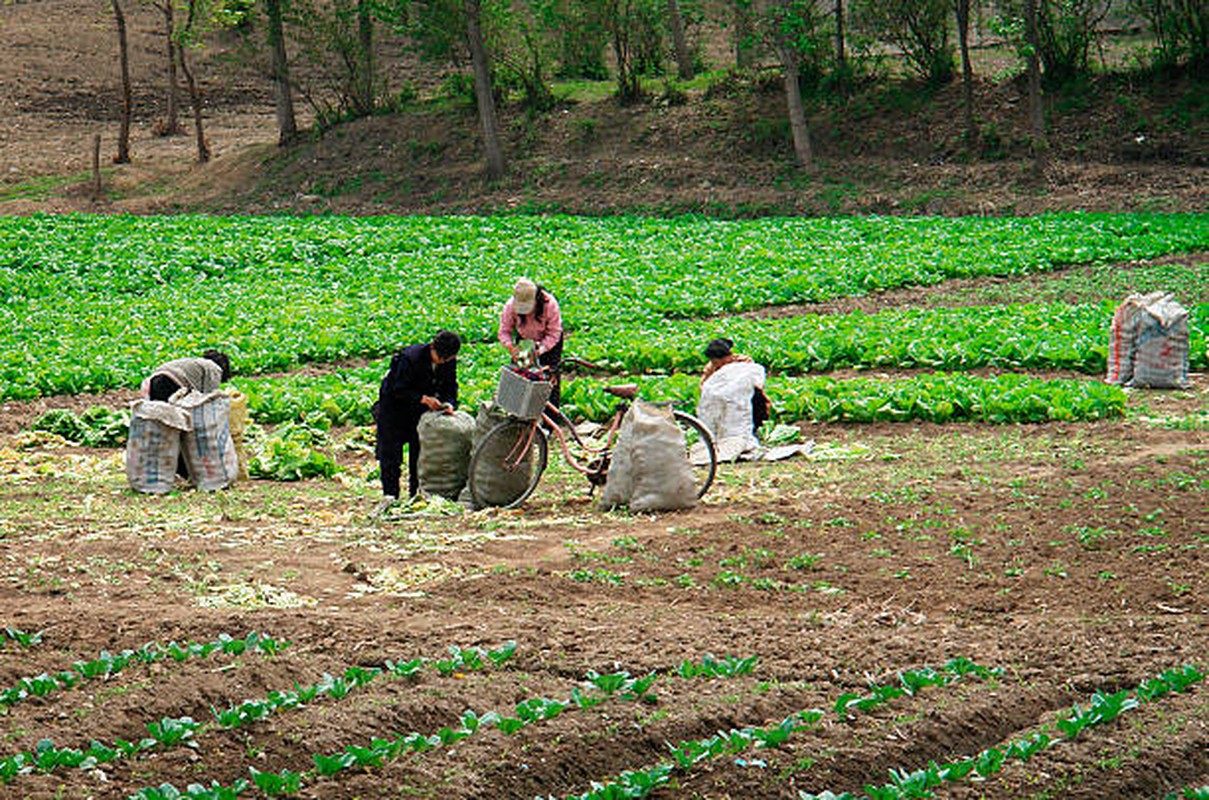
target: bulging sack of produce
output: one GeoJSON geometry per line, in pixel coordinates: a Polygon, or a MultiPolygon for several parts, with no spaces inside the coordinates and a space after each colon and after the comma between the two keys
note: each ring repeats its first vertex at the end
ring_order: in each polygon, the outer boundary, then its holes
{"type": "MultiPolygon", "coordinates": [[[[482,503],[476,504],[468,484],[457,500],[467,508],[502,506],[510,504],[525,491],[532,475],[531,455],[527,454],[515,470],[508,470],[503,466],[512,454],[515,441],[497,437],[489,443],[490,449],[479,454],[476,468],[475,487],[482,503]]],[[[496,425],[513,418],[493,402],[482,402],[477,412],[471,447],[472,456],[477,452],[483,439],[496,425]]]]}
{"type": "Polygon", "coordinates": [[[688,456],[683,432],[674,419],[671,409],[636,400],[623,418],[600,504],[603,510],[624,506],[636,512],[682,509],[696,506],[697,489],[688,456]]]}
{"type": "Polygon", "coordinates": [[[178,392],[169,401],[185,412],[190,420],[190,428],[182,438],[182,452],[191,482],[201,491],[212,491],[228,487],[238,476],[238,459],[230,428],[231,398],[220,390],[210,393],[178,392]]]}
{"type": "Polygon", "coordinates": [[[418,469],[420,490],[429,495],[437,495],[450,500],[456,500],[466,485],[472,442],[476,426],[474,417],[463,411],[456,411],[450,414],[430,411],[422,414],[417,427],[420,444],[418,469]]]}
{"type": "Polygon", "coordinates": [[[183,410],[169,403],[142,399],[132,403],[129,435],[126,450],[126,473],[129,485],[137,492],[163,494],[173,490],[178,459],[181,451],[182,433],[190,428],[190,420],[183,410]]]}
{"type": "Polygon", "coordinates": [[[1159,291],[1144,295],[1130,295],[1115,311],[1110,329],[1107,382],[1138,388],[1185,388],[1189,386],[1188,375],[1189,351],[1188,312],[1168,293],[1159,291]]]}
{"type": "Polygon", "coordinates": [[[248,399],[247,395],[235,389],[228,388],[225,392],[231,399],[229,425],[238,463],[237,476],[238,480],[248,480],[246,449],[244,443],[244,436],[248,421],[248,399]]]}
{"type": "Polygon", "coordinates": [[[765,368],[753,362],[731,362],[717,369],[702,385],[696,414],[713,435],[719,458],[723,460],[735,460],[745,455],[755,454],[759,447],[759,442],[754,433],[752,397],[756,390],[765,387],[765,368]]]}

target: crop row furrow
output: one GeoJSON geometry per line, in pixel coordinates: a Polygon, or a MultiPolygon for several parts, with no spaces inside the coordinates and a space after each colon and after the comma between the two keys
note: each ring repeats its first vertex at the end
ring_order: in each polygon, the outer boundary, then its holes
{"type": "MultiPolygon", "coordinates": [[[[584,687],[574,686],[565,700],[555,700],[543,697],[533,697],[516,704],[513,713],[464,711],[456,726],[444,727],[433,733],[410,732],[387,738],[374,738],[367,744],[350,746],[337,753],[312,753],[313,769],[302,771],[284,769],[275,773],[250,768],[251,779],[240,779],[225,785],[213,782],[208,786],[193,784],[182,790],[170,784],[143,788],[131,800],[175,800],[180,797],[213,800],[235,796],[254,785],[268,796],[293,793],[317,778],[333,776],[347,769],[365,769],[379,767],[408,753],[422,754],[439,747],[452,745],[482,730],[497,729],[505,735],[512,735],[529,726],[554,719],[567,711],[586,711],[613,700],[650,703],[657,699],[651,687],[662,674],[657,670],[637,678],[625,671],[606,673],[589,671],[584,679],[584,687]]],[[[686,660],[665,673],[687,679],[731,678],[749,674],[757,664],[757,657],[715,657],[707,653],[699,663],[686,660]]]]}
{"type": "Polygon", "coordinates": [[[174,641],[164,645],[153,642],[134,650],[124,650],[115,654],[103,650],[96,659],[76,661],[67,669],[19,679],[14,685],[0,691],[0,707],[9,707],[33,697],[45,697],[57,691],[68,690],[87,681],[111,678],[132,663],[152,664],[167,659],[180,662],[193,658],[204,658],[215,652],[236,657],[249,650],[267,655],[274,655],[288,646],[288,642],[279,642],[262,633],[254,632],[241,639],[222,634],[212,642],[178,644],[174,641]]]}
{"type": "Polygon", "coordinates": [[[59,768],[92,769],[99,765],[135,757],[148,751],[190,743],[213,728],[232,729],[266,718],[279,711],[300,708],[324,696],[338,701],[385,673],[395,678],[414,678],[427,666],[442,675],[449,675],[461,670],[474,671],[485,669],[488,663],[499,667],[515,654],[516,642],[508,642],[500,648],[491,650],[450,646],[450,657],[439,659],[418,658],[405,662],[387,662],[385,669],[350,667],[339,676],[326,674],[316,683],[304,687],[296,682],[292,690],[272,691],[263,699],[248,700],[221,710],[211,707],[213,723],[197,722],[190,717],[164,718],[147,724],[148,736],[133,742],[119,738],[109,745],[94,741],[86,748],[56,747],[50,739],[41,739],[34,749],[0,759],[0,782],[7,782],[16,776],[36,771],[49,772],[59,768]]]}
{"type": "MultiPolygon", "coordinates": [[[[685,774],[704,761],[723,756],[737,755],[752,747],[769,748],[780,746],[794,733],[814,726],[824,718],[823,711],[809,710],[789,715],[777,726],[734,729],[704,739],[681,743],[672,748],[672,761],[658,764],[650,768],[624,771],[612,780],[594,783],[588,792],[569,796],[565,800],[614,800],[618,798],[642,798],[669,782],[677,772],[685,774]]],[[[862,795],[845,792],[800,793],[802,800],[856,800],[859,796],[877,800],[896,800],[931,796],[929,790],[946,781],[962,780],[973,775],[984,777],[997,773],[1009,759],[1024,760],[1063,739],[1038,731],[1030,736],[1011,742],[1002,748],[988,748],[971,757],[942,765],[931,763],[924,769],[909,773],[892,769],[890,782],[882,786],[864,786],[862,795]]],[[[1069,715],[1059,719],[1055,725],[1071,740],[1088,727],[1109,722],[1125,711],[1173,692],[1186,691],[1205,676],[1196,667],[1188,666],[1167,671],[1132,690],[1123,690],[1112,695],[1094,694],[1088,710],[1075,706],[1069,715]]],[[[846,705],[840,697],[835,704],[837,708],[846,705]]]]}

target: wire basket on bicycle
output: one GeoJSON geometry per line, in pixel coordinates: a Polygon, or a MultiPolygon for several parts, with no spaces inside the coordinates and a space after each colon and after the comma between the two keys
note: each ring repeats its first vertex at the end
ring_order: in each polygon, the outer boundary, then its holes
{"type": "Polygon", "coordinates": [[[540,416],[552,391],[552,383],[535,370],[519,369],[509,366],[505,366],[501,368],[495,403],[509,414],[520,419],[535,419],[540,416]]]}

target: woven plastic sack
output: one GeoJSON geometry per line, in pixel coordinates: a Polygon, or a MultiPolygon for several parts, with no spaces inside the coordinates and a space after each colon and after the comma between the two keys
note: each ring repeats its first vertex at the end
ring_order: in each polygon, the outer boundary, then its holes
{"type": "Polygon", "coordinates": [[[221,391],[205,394],[181,391],[171,397],[170,402],[185,411],[191,423],[190,428],[182,438],[182,452],[191,482],[201,491],[212,491],[228,487],[238,476],[238,459],[230,428],[230,416],[231,398],[221,391]]]}
{"type": "Polygon", "coordinates": [[[670,409],[636,400],[623,418],[600,503],[603,510],[624,506],[635,512],[685,509],[695,506],[697,489],[688,456],[683,432],[676,423],[670,409]]]}
{"type": "Polygon", "coordinates": [[[173,490],[178,459],[181,449],[182,433],[190,427],[189,418],[183,410],[165,402],[140,399],[131,404],[130,433],[127,441],[125,470],[128,482],[132,489],[144,493],[163,494],[173,490]]]}
{"type": "Polygon", "coordinates": [[[713,435],[720,460],[735,460],[745,455],[755,454],[759,449],[759,442],[753,431],[752,397],[755,390],[765,385],[765,370],[758,363],[745,362],[732,362],[721,367],[702,384],[696,415],[713,435]]]}
{"type": "Polygon", "coordinates": [[[1138,388],[1187,388],[1189,354],[1188,313],[1169,293],[1159,291],[1144,295],[1130,295],[1115,311],[1110,331],[1107,382],[1138,388]]]}
{"type": "MultiPolygon", "coordinates": [[[[491,465],[501,465],[510,454],[513,443],[496,439],[494,452],[485,452],[481,455],[476,477],[476,488],[486,503],[477,506],[467,484],[457,501],[467,508],[502,506],[511,502],[527,488],[530,475],[529,464],[523,464],[517,471],[507,471],[502,466],[496,470],[490,469],[491,465]]],[[[488,432],[501,422],[512,418],[508,413],[491,402],[480,403],[476,416],[471,448],[472,456],[478,449],[482,440],[488,432]]]]}
{"type": "Polygon", "coordinates": [[[228,389],[224,391],[231,399],[229,425],[238,463],[237,474],[238,480],[244,481],[248,480],[246,449],[244,443],[244,436],[249,418],[248,413],[248,399],[246,395],[234,389],[228,389]]]}
{"type": "Polygon", "coordinates": [[[420,444],[418,467],[420,490],[428,495],[437,495],[455,501],[466,485],[472,441],[476,426],[475,418],[463,411],[456,411],[451,414],[429,411],[421,415],[417,428],[420,444]]]}

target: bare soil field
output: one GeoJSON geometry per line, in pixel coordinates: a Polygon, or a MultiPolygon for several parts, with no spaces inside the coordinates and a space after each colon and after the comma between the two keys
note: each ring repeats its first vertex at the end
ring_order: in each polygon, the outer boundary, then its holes
{"type": "MultiPolygon", "coordinates": [[[[670,747],[735,730],[774,727],[789,716],[819,708],[823,717],[773,749],[737,750],[676,771],[651,797],[786,798],[887,784],[892,773],[965,758],[1046,731],[1101,695],[1129,689],[1171,668],[1205,664],[1209,476],[1203,375],[1189,392],[1134,391],[1127,419],[1079,425],[813,425],[803,429],[818,457],[726,465],[705,501],[694,510],[650,515],[599,512],[580,478],[556,467],[523,510],[464,513],[424,503],[373,520],[372,456],[354,446],[340,452],[341,478],[290,484],[254,480],[211,495],[185,489],[163,498],[134,496],[125,486],[121,452],[64,446],[27,430],[47,407],[121,406],[129,392],[5,404],[0,435],[0,603],[5,627],[43,635],[28,647],[9,637],[0,650],[0,691],[112,652],[261,632],[290,645],[279,652],[159,660],[6,705],[0,713],[5,755],[35,752],[44,738],[63,749],[141,741],[159,720],[188,718],[202,725],[183,746],[151,745],[134,755],[88,768],[34,769],[0,786],[5,798],[123,798],[163,783],[231,786],[256,771],[301,773],[300,798],[528,798],[575,796],[624,772],[672,763],[670,747]],[[512,734],[487,724],[468,737],[441,745],[440,731],[461,729],[467,711],[520,719],[519,705],[592,695],[591,674],[655,677],[642,699],[623,697],[533,720],[512,734]],[[1002,672],[992,679],[971,676],[848,714],[835,713],[834,704],[960,657],[1002,672]],[[222,711],[349,676],[351,670],[385,670],[367,683],[235,725],[219,723],[222,711]],[[417,734],[433,738],[433,749],[322,777],[314,760],[417,734]],[[681,666],[710,658],[757,658],[750,673],[686,677],[681,666]],[[515,656],[478,670],[450,654],[497,650],[515,641],[515,656]],[[404,678],[388,670],[415,658],[423,667],[404,678]]],[[[985,778],[941,786],[934,796],[962,798],[1161,798],[1209,783],[1209,710],[1202,687],[1154,700],[985,778]]]]}
{"type": "MultiPolygon", "coordinates": [[[[806,425],[815,457],[725,465],[705,501],[693,510],[650,515],[599,512],[581,479],[556,466],[523,510],[464,513],[423,503],[373,520],[372,457],[344,430],[338,479],[297,483],[243,482],[222,493],[137,497],[126,488],[120,451],[72,447],[28,430],[44,409],[123,405],[131,392],[0,404],[0,759],[58,749],[133,743],[124,757],[76,766],[33,765],[0,784],[2,798],[123,798],[164,783],[232,786],[257,772],[301,774],[300,798],[528,798],[576,796],[625,772],[674,763],[670,747],[736,730],[773,727],[799,712],[824,712],[774,748],[736,749],[675,771],[652,798],[787,798],[852,790],[1044,732],[1056,739],[1072,710],[1186,664],[1209,668],[1209,519],[1205,376],[1186,392],[1135,391],[1125,420],[1024,426],[806,425]],[[153,644],[204,643],[261,632],[289,645],[273,655],[250,651],[136,662],[83,679],[76,665],[153,644]],[[837,714],[835,703],[960,658],[996,670],[837,714]],[[320,776],[315,755],[335,757],[413,734],[435,739],[430,749],[320,776]],[[517,706],[601,695],[590,674],[654,678],[640,697],[614,696],[525,720],[517,706]],[[756,658],[752,669],[735,675],[684,675],[708,659],[756,658]],[[526,721],[512,734],[491,723],[453,742],[469,711],[526,721]],[[319,686],[324,690],[263,716],[246,705],[319,686]],[[179,744],[156,743],[165,719],[198,723],[179,744]],[[465,655],[511,643],[516,654],[479,665],[465,655]],[[222,712],[239,706],[246,720],[226,724],[222,712]],[[420,658],[412,675],[390,669],[420,658]]],[[[820,126],[824,173],[808,180],[784,168],[785,155],[739,134],[780,102],[774,92],[737,106],[568,107],[536,127],[508,112],[515,175],[499,185],[484,184],[467,114],[363,119],[285,154],[277,152],[266,83],[214,59],[204,72],[212,163],[192,164],[192,138],[151,135],[160,115],[154,15],[133,7],[138,95],[133,165],[105,166],[106,198],[95,202],[85,188],[94,133],[111,155],[117,125],[115,43],[106,9],[77,0],[43,0],[0,6],[0,193],[0,213],[148,211],[455,212],[548,207],[559,211],[777,209],[799,213],[1025,213],[1056,209],[1204,211],[1206,194],[1203,128],[1169,128],[1141,141],[1115,106],[1096,107],[1096,126],[1056,125],[1060,145],[1045,185],[1029,184],[1019,147],[1003,161],[962,163],[950,145],[958,115],[951,100],[916,127],[867,116],[858,131],[820,126]]],[[[995,773],[934,788],[936,798],[1158,799],[1209,785],[1209,710],[1204,683],[1142,704],[995,773]]],[[[1026,123],[1018,91],[986,86],[984,98],[1009,142],[1026,123]]],[[[852,304],[929,303],[926,289],[852,304]]],[[[768,313],[818,313],[851,307],[838,304],[768,313]]]]}

